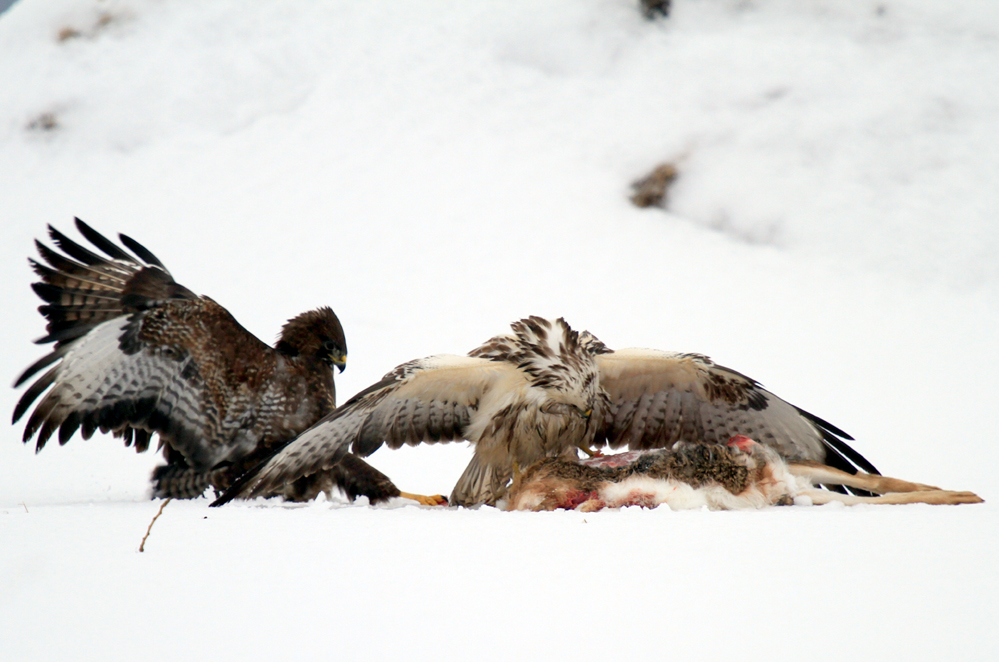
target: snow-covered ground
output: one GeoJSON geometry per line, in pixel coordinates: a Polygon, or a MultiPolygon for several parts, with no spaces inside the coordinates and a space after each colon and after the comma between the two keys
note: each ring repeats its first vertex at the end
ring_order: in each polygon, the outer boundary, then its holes
{"type": "MultiPolygon", "coordinates": [[[[347,332],[351,363],[337,381],[341,401],[404,360],[440,352],[463,353],[526,314],[561,315],[609,344],[703,352],[852,433],[857,447],[886,474],[982,494],[985,505],[779,508],[761,512],[647,511],[526,513],[319,502],[303,506],[264,502],[208,510],[206,500],[169,503],[141,554],[138,545],[159,505],[145,497],[154,455],[137,455],[106,436],[32,452],[12,426],[0,438],[0,644],[3,660],[284,659],[306,655],[348,659],[831,659],[990,660],[999,658],[997,451],[999,341],[999,3],[920,0],[677,0],[669,20],[645,22],[633,0],[265,3],[134,0],[21,0],[0,17],[0,212],[4,316],[0,372],[10,380],[44,351],[28,343],[43,331],[25,259],[49,222],[68,232],[76,214],[104,233],[126,232],[155,251],[181,283],[224,304],[249,330],[270,341],[288,317],[323,304],[335,308],[347,332]],[[666,211],[631,206],[629,184],[665,160],[681,169],[666,211]]],[[[470,454],[464,444],[377,452],[371,460],[408,491],[449,492],[470,454]]],[[[0,408],[10,413],[20,392],[6,390],[0,408]]]]}

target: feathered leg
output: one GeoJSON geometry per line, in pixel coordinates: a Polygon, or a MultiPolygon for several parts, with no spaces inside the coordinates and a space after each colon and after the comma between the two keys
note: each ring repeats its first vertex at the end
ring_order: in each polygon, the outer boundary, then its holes
{"type": "Polygon", "coordinates": [[[281,491],[283,497],[291,501],[307,501],[315,498],[321,492],[326,492],[329,496],[334,487],[340,490],[352,501],[359,496],[366,496],[371,504],[381,503],[399,496],[417,501],[423,505],[446,505],[447,501],[442,495],[426,496],[403,492],[385,475],[356,455],[347,454],[339,463],[330,469],[299,478],[281,491]]]}
{"type": "Polygon", "coordinates": [[[476,453],[459,479],[450,497],[450,504],[468,507],[484,504],[493,505],[507,493],[507,485],[511,478],[511,470],[485,463],[480,456],[476,453]]]}
{"type": "Polygon", "coordinates": [[[156,467],[153,471],[151,479],[152,485],[152,494],[154,498],[171,498],[188,499],[200,497],[210,487],[221,481],[226,470],[216,470],[208,472],[196,471],[184,464],[174,463],[156,467]]]}

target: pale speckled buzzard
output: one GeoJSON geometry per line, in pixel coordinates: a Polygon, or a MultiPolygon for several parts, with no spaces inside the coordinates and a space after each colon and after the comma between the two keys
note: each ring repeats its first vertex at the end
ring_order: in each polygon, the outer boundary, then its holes
{"type": "MultiPolygon", "coordinates": [[[[344,370],[347,349],[344,333],[337,316],[327,307],[304,313],[286,323],[274,348],[268,346],[239,325],[232,315],[210,298],[197,295],[175,282],[165,267],[150,251],[123,234],[119,238],[132,255],[76,218],[78,231],[104,255],[99,255],[74,242],[50,226],[49,235],[63,253],[36,242],[43,263],[29,261],[41,280],[32,287],[45,302],[38,310],[48,320],[47,335],[36,342],[55,343],[54,350],[26,370],[15,382],[16,387],[46,368],[22,396],[13,414],[15,424],[41,396],[24,429],[25,443],[37,435],[37,451],[56,433],[62,445],[78,430],[88,439],[97,430],[113,433],[140,452],[147,450],[152,434],[157,433],[168,464],[157,467],[152,476],[154,497],[199,497],[210,485],[220,491],[282,444],[300,434],[335,409],[334,367],[344,370]]],[[[391,481],[358,458],[349,455],[326,471],[284,484],[273,493],[294,499],[308,499],[337,485],[352,497],[363,493],[376,502],[400,494],[391,481]]]]}
{"type": "Polygon", "coordinates": [[[475,444],[474,455],[450,498],[455,505],[493,504],[503,495],[516,467],[524,468],[544,457],[576,458],[577,449],[606,444],[634,449],[670,447],[679,440],[721,444],[737,433],[752,436],[789,459],[815,461],[856,473],[857,467],[876,474],[874,467],[844,442],[850,437],[835,427],[779,399],[750,378],[712,363],[706,356],[639,349],[612,351],[588,332],[576,333],[563,321],[532,317],[513,323],[511,334],[494,337],[465,356],[440,355],[405,363],[357,395],[240,480],[216,504],[234,497],[267,494],[300,477],[335,466],[350,450],[365,457],[385,443],[390,447],[467,439],[475,444]]]}

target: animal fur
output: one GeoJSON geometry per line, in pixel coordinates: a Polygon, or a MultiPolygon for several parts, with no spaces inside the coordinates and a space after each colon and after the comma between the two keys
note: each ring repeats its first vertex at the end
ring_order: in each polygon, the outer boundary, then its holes
{"type": "Polygon", "coordinates": [[[509,510],[553,510],[562,508],[589,511],[633,505],[652,507],[664,504],[675,510],[706,506],[712,509],[742,509],[791,504],[842,502],[851,505],[859,503],[921,503],[944,504],[978,503],[983,501],[973,493],[947,491],[931,486],[870,474],[849,474],[833,468],[809,462],[785,463],[776,452],[745,437],[734,437],[730,445],[680,442],[670,449],[634,452],[590,461],[576,462],[555,458],[544,458],[515,477],[504,507],[509,510]],[[868,497],[842,494],[815,488],[818,483],[847,485],[882,495],[868,497]]]}

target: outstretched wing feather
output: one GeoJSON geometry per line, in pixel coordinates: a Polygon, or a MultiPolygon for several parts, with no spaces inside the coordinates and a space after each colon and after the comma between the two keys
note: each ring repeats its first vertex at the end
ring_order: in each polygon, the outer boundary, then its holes
{"type": "Polygon", "coordinates": [[[857,466],[872,473],[876,472],[872,464],[845,443],[851,438],[841,430],[793,406],[764,389],[755,381],[735,371],[716,365],[705,356],[640,349],[627,349],[596,356],[601,373],[601,385],[609,395],[610,405],[596,443],[607,443],[614,448],[627,447],[634,450],[667,447],[679,440],[725,443],[732,435],[743,434],[774,448],[787,459],[825,462],[829,456],[848,458],[854,472],[857,466]]]}
{"type": "Polygon", "coordinates": [[[271,350],[237,324],[225,310],[207,299],[196,301],[176,301],[147,312],[118,317],[94,327],[86,335],[58,350],[64,359],[32,384],[15,409],[15,420],[24,414],[35,400],[46,391],[25,426],[24,438],[26,442],[37,434],[36,448],[40,450],[57,430],[62,444],[79,428],[87,437],[97,429],[122,433],[130,426],[146,432],[141,436],[125,437],[126,443],[135,438],[137,451],[147,448],[151,431],[167,437],[193,468],[207,470],[237,452],[249,452],[256,443],[252,430],[226,427],[225,422],[252,410],[256,405],[251,394],[236,404],[228,390],[210,391],[212,376],[233,362],[225,353],[257,354],[262,372],[272,368],[271,350]],[[150,315],[156,316],[155,332],[142,332],[150,315]],[[179,320],[170,322],[175,313],[179,320]]]}
{"type": "MultiPolygon", "coordinates": [[[[68,256],[89,267],[108,271],[108,277],[116,271],[124,271],[126,275],[129,270],[121,268],[120,263],[111,262],[108,258],[95,253],[75,242],[49,224],[49,235],[58,247],[68,256]]],[[[50,249],[45,252],[39,251],[47,261],[51,257],[57,255],[50,249]]],[[[52,265],[61,270],[62,266],[52,265]]],[[[134,259],[130,258],[129,262],[135,263],[134,259]]],[[[60,258],[60,262],[65,261],[65,258],[60,258]]]]}
{"type": "Polygon", "coordinates": [[[112,259],[130,262],[135,262],[135,258],[102,235],[77,217],[74,218],[75,224],[82,235],[92,244],[112,259]]]}
{"type": "Polygon", "coordinates": [[[242,477],[214,505],[220,505],[236,497],[251,497],[269,493],[300,477],[331,468],[349,451],[362,456],[370,455],[384,443],[393,448],[416,444],[465,440],[472,416],[484,394],[496,380],[514,370],[509,365],[472,357],[441,355],[404,364],[378,382],[355,396],[242,477]]]}
{"type": "Polygon", "coordinates": [[[160,268],[169,273],[163,263],[149,250],[141,244],[125,234],[119,234],[119,237],[123,244],[131,250],[142,260],[146,263],[160,268]]]}

